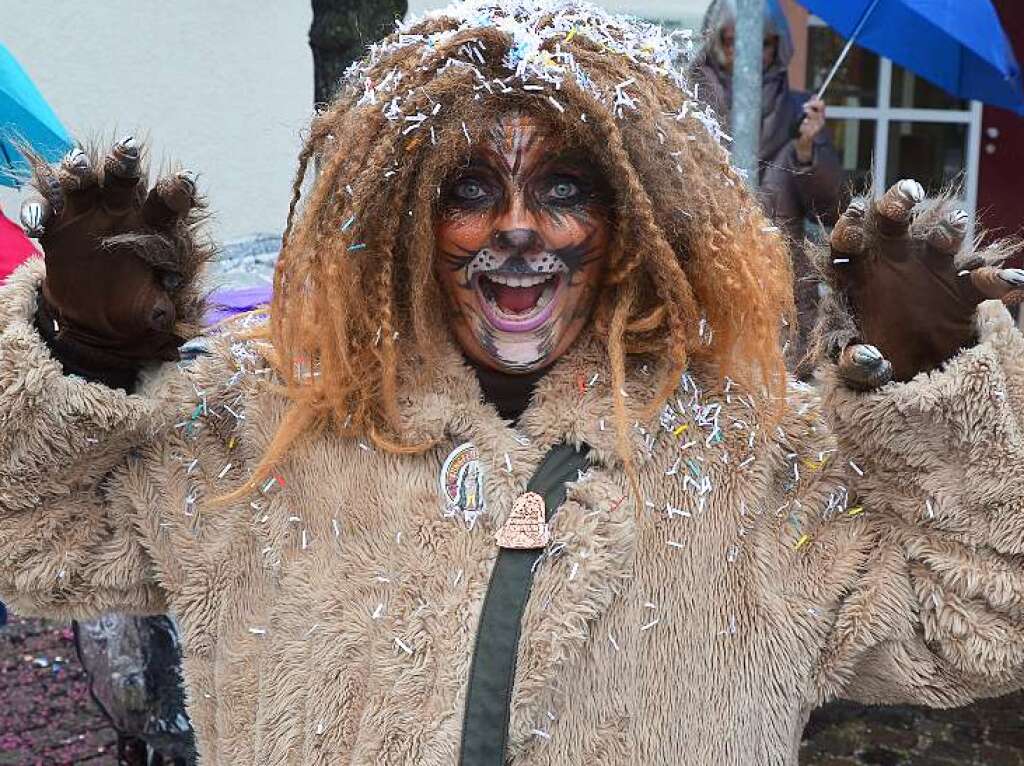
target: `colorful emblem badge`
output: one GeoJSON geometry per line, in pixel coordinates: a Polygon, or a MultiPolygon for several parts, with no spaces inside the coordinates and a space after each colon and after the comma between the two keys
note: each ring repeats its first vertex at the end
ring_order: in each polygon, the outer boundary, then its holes
{"type": "Polygon", "coordinates": [[[445,514],[450,517],[461,513],[467,524],[472,527],[477,517],[486,511],[482,467],[478,451],[472,443],[467,442],[458,446],[449,454],[442,467],[439,484],[442,498],[445,505],[445,514]]]}

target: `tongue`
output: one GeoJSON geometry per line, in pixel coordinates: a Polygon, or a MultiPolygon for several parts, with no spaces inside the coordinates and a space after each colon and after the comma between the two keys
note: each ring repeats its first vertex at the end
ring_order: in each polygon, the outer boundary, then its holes
{"type": "Polygon", "coordinates": [[[497,304],[505,313],[518,314],[526,312],[533,308],[539,300],[545,288],[545,284],[528,287],[513,287],[496,283],[493,283],[495,300],[497,304]]]}

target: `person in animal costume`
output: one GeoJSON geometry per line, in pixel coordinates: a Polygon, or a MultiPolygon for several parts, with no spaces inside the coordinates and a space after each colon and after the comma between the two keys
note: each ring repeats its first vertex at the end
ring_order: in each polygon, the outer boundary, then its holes
{"type": "Polygon", "coordinates": [[[1024,674],[1024,480],[1024,340],[996,300],[1024,284],[1024,273],[998,267],[1007,245],[979,252],[963,241],[966,215],[907,180],[844,211],[822,263],[834,287],[818,332],[824,358],[819,391],[786,378],[779,340],[793,311],[787,249],[730,163],[713,115],[692,96],[679,55],[687,38],[580,3],[545,0],[469,1],[403,25],[350,71],[337,99],[314,119],[302,153],[271,306],[206,338],[209,353],[188,365],[174,359],[202,316],[201,265],[211,249],[200,240],[194,176],[175,173],[148,187],[135,141],[120,141],[103,159],[75,150],[58,166],[35,165],[40,197],[23,211],[46,256],[19,270],[0,295],[0,592],[20,613],[82,618],[113,610],[173,613],[181,626],[189,707],[203,764],[795,764],[802,729],[812,708],[832,698],[953,706],[1020,688],[1024,674]],[[307,198],[300,194],[308,165],[318,168],[307,198]]]}

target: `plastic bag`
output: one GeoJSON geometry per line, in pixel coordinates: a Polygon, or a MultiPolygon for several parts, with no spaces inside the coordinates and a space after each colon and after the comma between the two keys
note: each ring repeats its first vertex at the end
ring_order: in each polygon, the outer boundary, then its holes
{"type": "Polygon", "coordinates": [[[92,695],[120,735],[139,739],[164,760],[172,759],[195,763],[194,733],[185,709],[180,662],[180,648],[176,626],[170,618],[164,616],[146,617],[111,614],[95,620],[75,624],[76,643],[81,661],[89,675],[92,695]]]}

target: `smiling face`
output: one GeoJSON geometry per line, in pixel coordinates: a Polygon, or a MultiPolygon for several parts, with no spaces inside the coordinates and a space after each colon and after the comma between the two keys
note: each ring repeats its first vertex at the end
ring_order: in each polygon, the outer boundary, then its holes
{"type": "Polygon", "coordinates": [[[560,138],[536,118],[514,115],[498,119],[474,151],[470,163],[446,183],[443,193],[443,210],[436,229],[438,275],[452,311],[454,334],[467,356],[484,366],[510,373],[525,373],[549,366],[569,348],[589,319],[607,258],[610,227],[610,194],[602,176],[584,154],[568,149],[560,138]]]}

